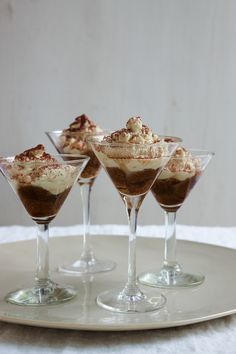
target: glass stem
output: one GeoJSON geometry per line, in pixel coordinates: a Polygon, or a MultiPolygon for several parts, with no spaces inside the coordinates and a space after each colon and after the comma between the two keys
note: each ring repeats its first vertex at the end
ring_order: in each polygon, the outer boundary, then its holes
{"type": "Polygon", "coordinates": [[[142,201],[140,197],[128,197],[124,197],[128,219],[130,229],[129,236],[128,262],[128,279],[125,288],[122,293],[128,296],[134,296],[141,293],[137,285],[136,274],[136,238],[137,220],[139,208],[142,201]]]}
{"type": "Polygon", "coordinates": [[[83,208],[83,250],[81,255],[81,259],[86,261],[90,261],[94,260],[94,257],[91,244],[90,227],[90,205],[91,187],[92,189],[91,183],[81,183],[80,186],[83,208]]]}
{"type": "Polygon", "coordinates": [[[49,225],[48,223],[42,224],[38,224],[37,222],[37,267],[35,277],[36,286],[40,286],[41,287],[45,285],[46,285],[49,280],[49,250],[48,245],[49,229],[49,225]]]}
{"type": "Polygon", "coordinates": [[[164,266],[170,267],[174,267],[178,266],[178,264],[176,260],[176,212],[169,212],[165,211],[165,241],[164,266]]]}

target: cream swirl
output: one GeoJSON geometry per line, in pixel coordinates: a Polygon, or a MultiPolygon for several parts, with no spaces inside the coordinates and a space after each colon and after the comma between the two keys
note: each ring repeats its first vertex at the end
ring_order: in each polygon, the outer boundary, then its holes
{"type": "Polygon", "coordinates": [[[14,160],[18,162],[23,162],[38,161],[42,161],[55,162],[56,160],[52,158],[50,154],[46,153],[45,150],[44,146],[42,144],[38,144],[38,145],[19,154],[15,156],[14,160]]]}
{"type": "Polygon", "coordinates": [[[182,147],[178,147],[167,164],[159,177],[159,179],[163,179],[174,178],[180,180],[184,180],[193,176],[197,173],[201,171],[200,160],[196,157],[192,156],[192,155],[186,148],[182,147]]]}
{"type": "Polygon", "coordinates": [[[75,178],[77,172],[75,167],[71,165],[65,165],[59,162],[49,154],[45,152],[45,148],[41,143],[35,147],[24,151],[23,153],[16,155],[12,163],[5,167],[8,169],[8,170],[12,183],[16,184],[16,186],[25,185],[30,185],[43,188],[44,189],[55,195],[61,193],[65,190],[73,185],[75,178]]]}
{"type": "Polygon", "coordinates": [[[157,168],[163,165],[169,155],[168,144],[165,140],[160,138],[155,134],[152,131],[149,127],[143,124],[140,117],[132,117],[126,122],[126,127],[100,138],[101,144],[96,145],[96,154],[106,167],[115,168],[115,167],[132,172],[141,171],[146,168],[151,169],[157,168]]]}
{"type": "Polygon", "coordinates": [[[140,117],[132,117],[127,121],[126,126],[126,128],[123,128],[114,132],[109,136],[105,137],[104,140],[110,143],[115,143],[136,144],[152,144],[158,142],[159,140],[157,135],[153,134],[151,129],[142,123],[142,121],[140,117]]]}
{"type": "Polygon", "coordinates": [[[91,120],[89,119],[87,115],[83,114],[77,117],[76,117],[74,121],[68,126],[70,128],[64,129],[60,137],[59,142],[60,149],[65,153],[87,153],[85,152],[91,149],[87,141],[88,136],[99,133],[103,130],[91,120]]]}
{"type": "Polygon", "coordinates": [[[79,116],[75,118],[75,119],[69,126],[69,128],[64,130],[64,132],[69,132],[67,131],[74,132],[95,133],[97,133],[101,131],[101,128],[97,125],[90,119],[88,117],[86,114],[83,114],[79,116]]]}

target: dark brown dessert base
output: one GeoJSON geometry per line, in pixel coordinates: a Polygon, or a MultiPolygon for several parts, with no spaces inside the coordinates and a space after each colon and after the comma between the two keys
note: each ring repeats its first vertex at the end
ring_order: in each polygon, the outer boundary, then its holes
{"type": "Polygon", "coordinates": [[[153,185],[151,190],[155,198],[162,208],[167,211],[173,212],[177,211],[184,201],[196,183],[200,176],[200,173],[193,176],[182,181],[174,178],[162,179],[157,179],[153,185]]]}
{"type": "Polygon", "coordinates": [[[139,195],[146,194],[149,190],[153,182],[159,171],[159,169],[147,169],[140,171],[127,174],[122,170],[118,168],[106,168],[106,170],[113,182],[115,186],[122,195],[138,196],[139,195]]]}
{"type": "MultiPolygon", "coordinates": [[[[80,151],[81,155],[85,155],[89,157],[90,158],[87,164],[82,172],[80,176],[83,179],[88,179],[93,178],[93,182],[94,181],[99,172],[101,165],[99,161],[96,156],[92,150],[88,150],[86,151],[80,151]]],[[[63,147],[56,146],[57,150],[60,154],[64,154],[65,153],[63,147]]],[[[68,159],[65,158],[65,160],[70,160],[70,157],[66,158],[68,159]]],[[[80,182],[79,179],[78,182],[80,182]]]]}
{"type": "Polygon", "coordinates": [[[67,196],[71,188],[69,188],[62,192],[56,195],[52,194],[43,188],[29,185],[25,186],[23,185],[18,188],[18,195],[24,206],[32,218],[36,219],[39,218],[44,218],[53,217],[49,219],[51,220],[56,215],[61,207],[67,196]]]}
{"type": "Polygon", "coordinates": [[[92,178],[94,179],[97,175],[99,171],[101,166],[99,161],[93,152],[94,151],[87,151],[83,153],[83,154],[90,157],[90,158],[87,164],[80,177],[84,179],[92,178]]]}

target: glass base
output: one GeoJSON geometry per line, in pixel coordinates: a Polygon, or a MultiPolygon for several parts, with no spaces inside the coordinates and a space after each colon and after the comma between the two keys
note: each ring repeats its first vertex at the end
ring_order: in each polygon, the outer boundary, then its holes
{"type": "Polygon", "coordinates": [[[89,260],[79,260],[70,265],[62,265],[57,268],[61,272],[73,275],[79,275],[92,274],[110,271],[114,269],[116,267],[116,263],[112,261],[106,260],[102,261],[94,258],[95,259],[89,260]]]}
{"type": "Polygon", "coordinates": [[[77,291],[73,287],[67,286],[63,287],[51,281],[47,281],[47,283],[43,286],[36,286],[31,288],[18,290],[10,293],[5,297],[5,300],[13,304],[25,306],[36,306],[53,305],[68,301],[75,297],[77,295],[77,291]]]}
{"type": "Polygon", "coordinates": [[[153,290],[149,290],[145,291],[145,294],[140,291],[134,295],[125,295],[124,291],[120,291],[120,289],[112,289],[114,290],[109,290],[102,293],[98,295],[96,301],[98,305],[104,309],[115,312],[124,313],[143,313],[148,312],[155,311],[163,307],[166,302],[166,298],[161,294],[153,290]]]}
{"type": "Polygon", "coordinates": [[[144,272],[138,276],[138,281],[143,284],[154,287],[165,288],[173,288],[184,287],[184,288],[197,286],[203,283],[205,278],[202,274],[195,274],[185,273],[180,266],[170,267],[166,267],[164,266],[161,270],[157,271],[149,272],[144,272]]]}

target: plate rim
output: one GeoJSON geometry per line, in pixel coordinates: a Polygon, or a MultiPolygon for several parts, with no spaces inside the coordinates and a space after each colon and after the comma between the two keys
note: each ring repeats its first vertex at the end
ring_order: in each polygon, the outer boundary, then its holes
{"type": "MultiPolygon", "coordinates": [[[[122,323],[121,325],[113,324],[106,325],[93,322],[85,323],[60,322],[54,321],[50,321],[50,322],[39,319],[35,320],[21,317],[13,317],[6,311],[0,309],[0,321],[8,323],[44,328],[59,329],[88,331],[97,332],[97,331],[104,332],[110,332],[135,331],[146,330],[163,329],[184,326],[195,324],[212,320],[235,314],[236,312],[236,303],[235,304],[235,308],[208,315],[199,316],[193,319],[189,319],[170,321],[160,321],[145,323],[122,323]]],[[[236,254],[236,249],[234,248],[196,241],[178,239],[179,243],[196,244],[201,247],[224,249],[232,252],[236,254]]],[[[30,239],[0,243],[0,251],[3,246],[7,247],[21,243],[26,243],[35,242],[35,237],[30,239]]],[[[50,239],[59,239],[81,237],[82,235],[68,235],[63,236],[51,236],[50,239]]],[[[163,237],[151,236],[145,236],[137,235],[137,238],[152,239],[163,241],[163,237]]],[[[129,237],[124,234],[121,235],[93,234],[93,236],[107,236],[120,238],[129,237]]],[[[125,316],[137,316],[140,314],[122,314],[125,316]]],[[[76,297],[73,301],[77,302],[76,297]]],[[[162,292],[164,289],[160,289],[162,292]]],[[[15,307],[16,305],[10,305],[15,307]]]]}

